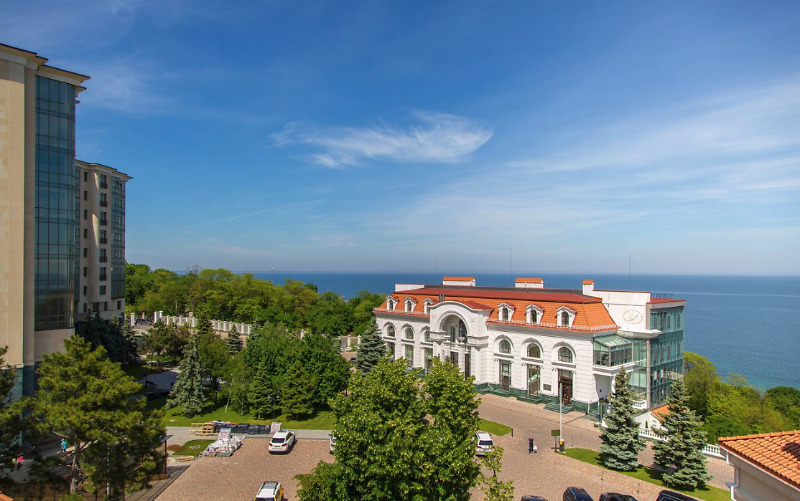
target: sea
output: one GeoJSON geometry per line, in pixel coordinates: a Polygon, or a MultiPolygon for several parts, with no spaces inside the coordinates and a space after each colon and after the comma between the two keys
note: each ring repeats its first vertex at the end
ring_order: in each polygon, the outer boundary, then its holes
{"type": "MultiPolygon", "coordinates": [[[[515,272],[514,277],[506,274],[449,273],[456,276],[474,276],[478,286],[497,286],[512,287],[516,276],[542,277],[546,288],[581,289],[582,279],[594,279],[596,289],[648,291],[660,296],[686,300],[685,319],[685,350],[697,353],[712,361],[722,377],[732,374],[744,376],[751,385],[761,389],[783,386],[791,386],[800,389],[800,277],[760,276],[715,276],[558,274],[544,275],[540,273],[527,274],[515,272]]],[[[434,273],[300,272],[253,272],[256,277],[282,283],[288,278],[316,285],[320,293],[333,292],[348,299],[363,290],[381,294],[390,294],[398,283],[421,284],[440,284],[443,275],[434,273]]]]}

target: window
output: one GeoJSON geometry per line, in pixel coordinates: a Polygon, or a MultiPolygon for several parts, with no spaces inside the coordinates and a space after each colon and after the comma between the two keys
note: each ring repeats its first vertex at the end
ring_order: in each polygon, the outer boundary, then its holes
{"type": "Polygon", "coordinates": [[[499,320],[502,321],[509,321],[510,317],[509,310],[507,307],[500,307],[499,310],[499,320]]]}
{"type": "Polygon", "coordinates": [[[83,197],[84,201],[88,200],[88,191],[84,190],[83,195],[83,197]]]}
{"type": "Polygon", "coordinates": [[[88,248],[83,248],[83,256],[85,259],[88,255],[88,248]]]}
{"type": "Polygon", "coordinates": [[[83,288],[83,295],[86,296],[88,292],[88,287],[84,285],[83,288]]]}
{"type": "Polygon", "coordinates": [[[467,333],[466,324],[462,321],[464,320],[459,320],[459,339],[462,343],[466,343],[467,333]]]}
{"type": "Polygon", "coordinates": [[[104,189],[108,188],[107,177],[105,174],[99,174],[99,187],[103,189],[104,189]]]}
{"type": "Polygon", "coordinates": [[[411,299],[407,298],[404,303],[404,310],[407,312],[412,312],[414,309],[416,302],[411,299]]]}
{"type": "Polygon", "coordinates": [[[107,230],[101,230],[103,229],[99,230],[99,243],[102,244],[107,244],[108,241],[107,236],[107,230]]]}
{"type": "Polygon", "coordinates": [[[450,362],[456,367],[460,366],[459,365],[459,357],[458,352],[452,351],[450,353],[450,362]]]}
{"type": "Polygon", "coordinates": [[[99,220],[100,218],[100,225],[104,225],[103,226],[107,225],[108,218],[107,217],[107,213],[106,211],[102,211],[101,210],[99,220]]]}
{"type": "Polygon", "coordinates": [[[107,194],[105,193],[100,193],[99,196],[99,205],[102,207],[107,207],[108,205],[107,198],[107,194]]]}
{"type": "Polygon", "coordinates": [[[408,344],[405,348],[405,356],[408,368],[409,367],[413,367],[414,361],[414,347],[408,344]]]}
{"type": "Polygon", "coordinates": [[[387,301],[387,310],[390,311],[394,311],[397,303],[397,301],[391,298],[388,298],[387,301]]]}
{"type": "Polygon", "coordinates": [[[534,305],[529,305],[527,308],[527,323],[532,324],[538,324],[540,321],[542,316],[543,310],[534,305]]]}
{"type": "Polygon", "coordinates": [[[456,327],[454,326],[450,326],[449,331],[449,339],[451,343],[454,343],[456,339],[456,327]]]}
{"type": "Polygon", "coordinates": [[[105,285],[100,285],[99,288],[99,294],[101,295],[105,295],[107,289],[105,285]]]}
{"type": "Polygon", "coordinates": [[[429,313],[429,309],[432,303],[432,300],[430,299],[425,299],[424,303],[423,304],[423,310],[425,314],[428,314],[429,313]]]}
{"type": "Polygon", "coordinates": [[[528,347],[527,352],[527,356],[530,358],[540,359],[541,357],[541,350],[539,346],[535,344],[531,343],[528,347]]]}
{"type": "Polygon", "coordinates": [[[414,335],[413,330],[411,327],[405,327],[404,331],[404,335],[406,340],[412,340],[414,339],[414,335]]]}
{"type": "Polygon", "coordinates": [[[561,347],[558,352],[558,361],[565,363],[573,363],[573,356],[572,352],[569,348],[565,347],[561,347]]]}
{"type": "Polygon", "coordinates": [[[107,250],[106,248],[103,248],[99,249],[99,262],[103,263],[108,261],[107,260],[107,250]]]}
{"type": "Polygon", "coordinates": [[[100,269],[99,280],[103,281],[106,280],[107,280],[107,268],[105,267],[101,267],[100,269]]]}
{"type": "Polygon", "coordinates": [[[395,337],[395,330],[394,326],[390,325],[387,328],[387,336],[392,338],[395,337]]]}
{"type": "Polygon", "coordinates": [[[121,300],[118,300],[116,304],[116,308],[117,310],[121,310],[122,308],[121,304],[121,300]]]}
{"type": "Polygon", "coordinates": [[[88,173],[86,172],[84,172],[84,182],[88,181],[88,173]]]}
{"type": "Polygon", "coordinates": [[[430,335],[430,331],[428,328],[424,328],[423,331],[423,341],[426,342],[431,342],[430,335]]]}
{"type": "Polygon", "coordinates": [[[506,341],[505,339],[500,341],[499,346],[499,353],[504,354],[511,354],[511,344],[507,339],[506,341]]]}
{"type": "Polygon", "coordinates": [[[565,311],[561,313],[561,326],[569,326],[570,322],[570,316],[568,312],[565,311]]]}
{"type": "Polygon", "coordinates": [[[389,357],[392,362],[395,358],[395,347],[394,343],[387,343],[387,352],[389,357]]]}
{"type": "Polygon", "coordinates": [[[104,303],[104,311],[108,311],[108,303],[106,300],[104,303]]]}
{"type": "Polygon", "coordinates": [[[88,236],[88,229],[84,229],[83,232],[83,237],[85,240],[88,236]]]}
{"type": "Polygon", "coordinates": [[[85,267],[83,269],[83,276],[86,277],[87,277],[88,269],[89,268],[85,267]]]}
{"type": "Polygon", "coordinates": [[[85,210],[83,212],[83,219],[86,220],[88,219],[88,212],[89,211],[85,210]]]}

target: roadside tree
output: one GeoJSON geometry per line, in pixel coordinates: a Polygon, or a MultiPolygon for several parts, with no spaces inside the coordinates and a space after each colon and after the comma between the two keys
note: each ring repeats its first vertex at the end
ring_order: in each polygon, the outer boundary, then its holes
{"type": "Polygon", "coordinates": [[[227,332],[226,343],[229,354],[234,355],[238,354],[242,348],[242,342],[239,336],[238,330],[234,324],[228,334],[227,332]]]}
{"type": "Polygon", "coordinates": [[[487,501],[512,501],[514,498],[514,490],[513,481],[502,481],[497,477],[502,468],[502,461],[503,451],[502,447],[496,446],[494,451],[485,455],[480,459],[484,469],[491,471],[491,476],[481,472],[480,479],[481,488],[487,501]]]}
{"type": "Polygon", "coordinates": [[[645,444],[638,431],[638,423],[634,420],[633,411],[633,395],[628,385],[629,376],[623,367],[615,377],[613,394],[609,400],[613,411],[605,417],[606,427],[601,435],[602,442],[601,447],[603,464],[609,468],[622,471],[632,471],[638,466],[638,453],[645,448],[645,444]]]}
{"type": "Polygon", "coordinates": [[[204,400],[203,385],[203,372],[201,364],[198,346],[197,335],[190,337],[189,346],[183,359],[180,364],[178,376],[172,391],[172,396],[167,402],[167,408],[178,407],[183,407],[183,414],[190,417],[197,414],[201,411],[204,400]]]}
{"type": "Polygon", "coordinates": [[[313,411],[314,382],[309,374],[299,362],[295,362],[288,372],[282,392],[282,409],[292,417],[297,418],[301,418],[310,415],[313,411]]]}
{"type": "Polygon", "coordinates": [[[367,374],[377,366],[379,361],[387,354],[386,345],[381,337],[376,323],[373,318],[372,328],[368,329],[362,334],[357,353],[357,366],[360,372],[367,374]]]}

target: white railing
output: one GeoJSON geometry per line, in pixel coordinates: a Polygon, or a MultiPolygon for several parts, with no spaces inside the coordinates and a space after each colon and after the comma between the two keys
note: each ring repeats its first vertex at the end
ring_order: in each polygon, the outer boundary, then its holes
{"type": "Polygon", "coordinates": [[[394,309],[396,310],[391,310],[383,308],[375,308],[373,311],[377,313],[389,313],[401,315],[408,315],[424,317],[428,317],[429,313],[418,312],[414,311],[409,311],[394,309]]]}
{"type": "Polygon", "coordinates": [[[487,322],[490,323],[500,324],[519,325],[531,327],[540,327],[564,330],[571,330],[595,332],[596,331],[607,331],[616,330],[619,328],[616,324],[612,324],[599,326],[564,326],[554,323],[538,322],[540,323],[531,323],[519,320],[508,320],[488,319],[487,322]]]}
{"type": "MultiPolygon", "coordinates": [[[[702,453],[706,455],[724,459],[724,456],[719,445],[707,444],[702,448],[702,453]]],[[[667,441],[670,439],[662,437],[655,432],[650,429],[644,428],[639,428],[639,435],[643,437],[648,438],[652,440],[663,441],[667,441]]]]}
{"type": "MultiPolygon", "coordinates": [[[[213,329],[218,332],[229,332],[235,326],[239,335],[249,336],[251,332],[251,325],[249,324],[218,320],[210,320],[213,329]]],[[[154,315],[154,323],[159,320],[168,325],[173,324],[179,326],[185,326],[191,328],[197,328],[198,317],[170,316],[161,314],[157,311],[154,315]]]]}

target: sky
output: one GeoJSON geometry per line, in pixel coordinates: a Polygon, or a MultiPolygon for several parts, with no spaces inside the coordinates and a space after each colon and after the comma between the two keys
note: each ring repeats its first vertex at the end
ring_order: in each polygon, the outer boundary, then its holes
{"type": "Polygon", "coordinates": [[[77,158],[113,167],[134,177],[127,185],[127,261],[182,271],[194,266],[246,271],[368,271],[577,273],[693,274],[800,275],[800,3],[793,1],[560,2],[544,1],[290,1],[0,0],[0,42],[38,53],[54,66],[91,76],[77,106],[77,158]]]}

